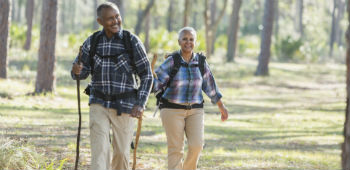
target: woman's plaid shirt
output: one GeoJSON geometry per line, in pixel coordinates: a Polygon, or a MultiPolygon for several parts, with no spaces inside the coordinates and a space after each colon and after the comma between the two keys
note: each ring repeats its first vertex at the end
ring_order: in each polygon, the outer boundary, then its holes
{"type": "MultiPolygon", "coordinates": [[[[206,93],[206,95],[210,98],[212,103],[217,103],[222,96],[218,89],[214,79],[213,75],[210,70],[209,65],[205,61],[203,78],[198,67],[191,67],[191,65],[198,65],[198,54],[195,53],[189,63],[188,67],[182,66],[179,69],[177,73],[173,78],[169,86],[165,91],[162,97],[173,103],[184,104],[189,104],[200,103],[203,101],[202,90],[206,93]]],[[[165,87],[169,81],[170,73],[174,65],[174,59],[170,56],[157,68],[155,72],[157,75],[158,79],[154,79],[152,92],[156,92],[165,87]]],[[[186,63],[182,58],[181,62],[186,63]]]]}
{"type": "MultiPolygon", "coordinates": [[[[136,66],[136,73],[139,77],[141,81],[139,87],[132,73],[134,68],[131,65],[131,59],[126,51],[124,43],[122,29],[109,40],[106,36],[104,30],[102,30],[102,35],[97,45],[96,53],[102,56],[110,56],[112,55],[117,57],[117,62],[113,62],[110,58],[101,58],[96,55],[93,57],[94,61],[94,67],[91,85],[91,91],[98,90],[105,94],[112,95],[133,91],[135,89],[139,89],[136,98],[133,97],[114,101],[103,101],[102,99],[94,97],[91,93],[89,100],[89,104],[98,103],[96,104],[101,104],[105,107],[110,108],[117,108],[117,104],[121,106],[121,112],[125,113],[129,113],[134,105],[139,105],[144,107],[150,92],[153,78],[149,62],[143,45],[136,35],[131,34],[131,46],[134,55],[133,59],[136,66]],[[115,103],[119,101],[119,104],[115,103]]],[[[83,68],[80,75],[80,79],[86,79],[91,72],[89,52],[91,45],[90,43],[92,35],[84,43],[82,49],[82,58],[83,68]]],[[[75,75],[71,73],[73,79],[77,79],[75,75]]],[[[77,57],[73,63],[77,63],[77,57]]]]}

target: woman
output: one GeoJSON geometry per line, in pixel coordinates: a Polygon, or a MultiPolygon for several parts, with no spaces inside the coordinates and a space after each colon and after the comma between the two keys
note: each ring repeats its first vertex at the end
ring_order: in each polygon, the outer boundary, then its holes
{"type": "Polygon", "coordinates": [[[157,76],[154,80],[153,92],[157,92],[162,91],[160,103],[162,123],[166,133],[168,148],[168,169],[175,170],[195,170],[199,159],[200,153],[203,148],[204,140],[204,115],[202,89],[210,99],[213,104],[217,104],[221,113],[221,120],[224,121],[228,119],[228,112],[221,100],[222,96],[217,87],[213,76],[208,65],[205,61],[205,57],[197,53],[192,52],[196,41],[196,31],[190,27],[183,27],[178,34],[178,43],[181,48],[181,50],[175,52],[166,59],[155,72],[157,76]],[[188,152],[186,158],[183,163],[184,143],[184,134],[186,134],[188,146],[188,152]]]}

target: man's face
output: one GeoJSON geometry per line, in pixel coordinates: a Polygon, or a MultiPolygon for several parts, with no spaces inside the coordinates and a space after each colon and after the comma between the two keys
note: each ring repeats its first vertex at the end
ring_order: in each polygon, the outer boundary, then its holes
{"type": "Polygon", "coordinates": [[[97,20],[100,25],[102,25],[108,37],[111,37],[121,29],[122,21],[120,14],[118,9],[110,8],[106,8],[101,11],[101,15],[97,20]]]}
{"type": "Polygon", "coordinates": [[[188,53],[192,52],[193,48],[194,48],[196,39],[195,39],[194,35],[190,32],[189,31],[185,31],[183,32],[182,32],[179,40],[178,41],[179,44],[181,48],[182,52],[184,52],[188,53]]]}

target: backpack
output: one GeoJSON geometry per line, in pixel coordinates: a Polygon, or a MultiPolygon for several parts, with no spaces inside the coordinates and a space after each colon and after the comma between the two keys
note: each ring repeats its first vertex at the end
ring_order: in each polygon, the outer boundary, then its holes
{"type": "MultiPolygon", "coordinates": [[[[170,72],[169,76],[169,80],[164,88],[156,93],[156,97],[157,101],[156,103],[158,107],[162,99],[162,97],[165,91],[170,85],[170,84],[175,76],[179,70],[181,66],[189,67],[187,63],[182,63],[181,60],[182,60],[180,54],[176,52],[169,55],[173,57],[174,63],[173,67],[170,72]]],[[[198,64],[191,65],[191,67],[199,67],[200,73],[201,71],[201,75],[203,78],[204,72],[205,60],[206,58],[202,53],[198,53],[198,64]]]]}
{"type": "MultiPolygon", "coordinates": [[[[131,62],[130,64],[132,68],[133,72],[132,74],[136,83],[137,85],[138,83],[138,81],[136,73],[136,65],[134,61],[134,56],[132,48],[131,39],[131,34],[129,31],[125,30],[123,30],[123,43],[125,47],[127,53],[129,54],[131,62]]],[[[102,33],[101,31],[97,31],[92,34],[90,42],[89,61],[90,62],[91,74],[93,77],[94,67],[94,62],[95,62],[93,58],[96,54],[96,51],[98,43],[102,35],[102,33]]],[[[113,61],[111,62],[118,63],[116,55],[104,56],[99,56],[98,54],[98,57],[105,58],[109,58],[113,61]]],[[[90,92],[91,84],[88,84],[88,85],[84,91],[85,94],[90,95],[90,92]]]]}
{"type": "MultiPolygon", "coordinates": [[[[102,33],[101,31],[97,31],[92,35],[90,43],[89,59],[90,58],[91,73],[93,76],[94,61],[93,57],[95,56],[98,43],[102,35],[102,33]]],[[[131,62],[131,66],[135,69],[132,70],[136,70],[136,65],[133,58],[134,57],[132,47],[131,40],[131,36],[129,31],[123,30],[123,42],[126,49],[126,52],[129,54],[131,62]]],[[[112,56],[100,56],[98,57],[106,58],[110,58],[112,61],[113,62],[117,63],[117,60],[115,55],[110,55],[112,56]]]]}

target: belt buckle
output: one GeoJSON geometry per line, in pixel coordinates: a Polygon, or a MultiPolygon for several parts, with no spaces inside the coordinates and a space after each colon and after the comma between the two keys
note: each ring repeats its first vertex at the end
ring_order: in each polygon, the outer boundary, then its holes
{"type": "Polygon", "coordinates": [[[185,111],[186,110],[191,110],[192,109],[192,105],[186,105],[185,111]]]}

